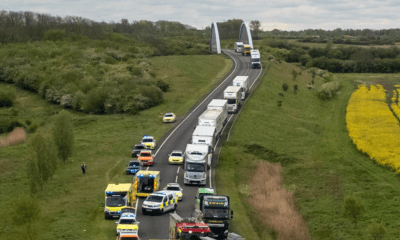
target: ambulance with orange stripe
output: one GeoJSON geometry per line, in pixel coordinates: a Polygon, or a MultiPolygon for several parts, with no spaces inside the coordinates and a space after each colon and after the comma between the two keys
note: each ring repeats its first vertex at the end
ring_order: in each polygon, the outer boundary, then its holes
{"type": "Polygon", "coordinates": [[[155,171],[141,170],[136,173],[136,174],[133,180],[133,190],[136,196],[141,197],[146,197],[150,195],[150,194],[159,190],[160,186],[160,171],[155,171]]]}
{"type": "Polygon", "coordinates": [[[143,214],[150,213],[157,213],[162,214],[168,211],[173,211],[177,209],[178,199],[178,197],[175,192],[171,191],[162,190],[154,193],[151,193],[142,204],[142,212],[143,214]]]}

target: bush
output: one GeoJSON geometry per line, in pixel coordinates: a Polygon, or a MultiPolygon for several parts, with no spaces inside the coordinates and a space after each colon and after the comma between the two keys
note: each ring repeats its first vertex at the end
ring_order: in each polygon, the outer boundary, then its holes
{"type": "Polygon", "coordinates": [[[287,91],[289,87],[287,83],[283,83],[282,85],[282,89],[285,91],[287,91]]]}
{"type": "Polygon", "coordinates": [[[10,89],[7,88],[6,90],[2,89],[0,92],[0,107],[12,107],[16,98],[16,93],[10,89]]]}
{"type": "Polygon", "coordinates": [[[336,93],[341,87],[341,83],[337,81],[331,81],[333,82],[329,82],[322,85],[321,86],[318,91],[318,96],[323,100],[331,99],[335,92],[336,93]]]}
{"type": "Polygon", "coordinates": [[[98,88],[100,89],[95,89],[89,92],[86,97],[83,104],[83,109],[86,113],[103,114],[105,113],[105,103],[108,97],[108,95],[106,91],[102,89],[98,88]]]}
{"type": "Polygon", "coordinates": [[[163,92],[167,92],[169,90],[170,86],[168,82],[160,79],[156,81],[156,84],[163,92]]]}

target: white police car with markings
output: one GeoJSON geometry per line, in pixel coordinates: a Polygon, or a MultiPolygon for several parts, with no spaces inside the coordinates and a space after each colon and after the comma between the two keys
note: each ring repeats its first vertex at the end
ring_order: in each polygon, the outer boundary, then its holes
{"type": "Polygon", "coordinates": [[[150,194],[145,200],[142,205],[142,212],[143,214],[152,213],[157,213],[162,214],[166,212],[176,210],[178,202],[178,197],[175,192],[162,190],[164,191],[158,191],[150,194]]]}

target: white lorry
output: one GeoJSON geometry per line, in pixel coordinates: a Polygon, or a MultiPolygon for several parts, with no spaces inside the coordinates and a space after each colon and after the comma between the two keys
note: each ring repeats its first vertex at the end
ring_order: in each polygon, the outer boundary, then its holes
{"type": "Polygon", "coordinates": [[[251,50],[250,54],[251,58],[252,69],[253,68],[261,68],[260,54],[259,50],[255,49],[257,50],[251,50]]]}
{"type": "Polygon", "coordinates": [[[210,126],[215,127],[215,133],[217,137],[219,137],[223,128],[224,124],[224,122],[226,119],[223,114],[220,110],[210,110],[208,109],[200,115],[198,119],[198,125],[201,126],[210,126]]]}
{"type": "Polygon", "coordinates": [[[235,42],[235,47],[234,45],[235,49],[235,52],[241,53],[243,49],[243,42],[235,42]]]}
{"type": "Polygon", "coordinates": [[[242,88],[242,91],[241,98],[243,101],[246,97],[248,93],[249,89],[249,85],[248,76],[239,76],[235,77],[232,83],[233,86],[238,86],[242,88]]]}
{"type": "Polygon", "coordinates": [[[189,184],[193,184],[206,185],[207,177],[207,172],[210,168],[211,163],[213,154],[212,148],[208,145],[198,144],[187,144],[185,152],[186,157],[184,167],[184,183],[185,185],[189,184]]]}
{"type": "Polygon", "coordinates": [[[217,138],[216,131],[215,127],[209,126],[197,126],[194,131],[192,137],[192,144],[199,144],[208,145],[214,148],[216,141],[217,138]]]}
{"type": "Polygon", "coordinates": [[[208,104],[207,109],[210,110],[218,110],[222,112],[222,117],[224,120],[224,126],[227,122],[228,114],[228,101],[225,99],[214,99],[208,104]]]}
{"type": "Polygon", "coordinates": [[[241,87],[235,86],[228,86],[224,91],[224,99],[227,99],[228,101],[228,112],[237,113],[239,108],[241,104],[241,98],[242,92],[241,87]]]}

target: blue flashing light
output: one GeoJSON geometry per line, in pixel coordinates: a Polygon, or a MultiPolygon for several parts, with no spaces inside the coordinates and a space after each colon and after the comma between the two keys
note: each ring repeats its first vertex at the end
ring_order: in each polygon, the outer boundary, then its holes
{"type": "Polygon", "coordinates": [[[161,195],[166,195],[166,193],[165,192],[161,192],[161,195]]]}
{"type": "Polygon", "coordinates": [[[120,214],[123,212],[119,211],[116,213],[120,214]]]}
{"type": "Polygon", "coordinates": [[[143,138],[147,138],[151,136],[148,135],[143,135],[143,138]]]}
{"type": "Polygon", "coordinates": [[[144,176],[144,174],[137,174],[136,176],[139,178],[143,178],[144,176]]]}
{"type": "Polygon", "coordinates": [[[106,191],[106,194],[114,194],[114,191],[106,191]]]}
{"type": "Polygon", "coordinates": [[[149,178],[155,178],[156,176],[157,175],[151,174],[150,173],[149,178]]]}

